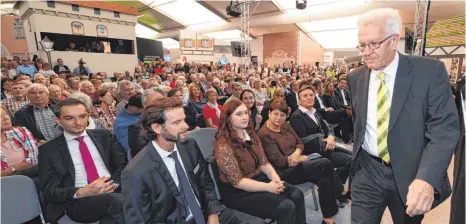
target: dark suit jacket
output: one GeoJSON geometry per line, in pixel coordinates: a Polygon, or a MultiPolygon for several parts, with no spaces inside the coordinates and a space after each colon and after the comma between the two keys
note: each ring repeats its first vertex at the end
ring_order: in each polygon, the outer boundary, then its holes
{"type": "MultiPolygon", "coordinates": [[[[338,100],[340,104],[344,106],[344,102],[343,97],[341,91],[341,89],[337,88],[336,89],[335,87],[334,94],[338,100]]],[[[345,96],[346,102],[347,100],[348,107],[350,106],[351,102],[351,100],[349,92],[347,89],[343,89],[343,92],[345,96]]]]}
{"type": "Polygon", "coordinates": [[[341,103],[340,102],[336,96],[324,95],[323,94],[322,99],[323,101],[326,106],[331,107],[335,110],[343,109],[347,108],[341,103]]]}
{"type": "Polygon", "coordinates": [[[325,108],[321,108],[321,107],[319,100],[317,99],[317,95],[315,98],[314,108],[317,110],[318,113],[322,114],[326,112],[326,109],[324,109],[328,107],[328,105],[325,105],[325,103],[323,99],[323,96],[319,96],[322,101],[324,105],[321,106],[324,107],[325,108]]]}
{"type": "MultiPolygon", "coordinates": [[[[14,125],[17,126],[25,127],[29,130],[30,130],[34,138],[41,140],[45,140],[45,138],[37,126],[37,125],[34,114],[33,106],[32,104],[28,104],[15,113],[13,121],[14,125]]],[[[50,104],[49,106],[52,108],[50,104]]]]}
{"type": "Polygon", "coordinates": [[[287,105],[291,108],[291,114],[293,114],[299,107],[296,97],[296,94],[290,90],[286,96],[285,100],[286,100],[287,105]]]}
{"type": "MultiPolygon", "coordinates": [[[[57,74],[59,74],[59,65],[55,65],[53,68],[54,72],[57,74]]],[[[71,71],[68,66],[64,65],[63,66],[68,72],[72,72],[71,71]]]]}
{"type": "MultiPolygon", "coordinates": [[[[48,221],[53,222],[57,221],[64,213],[68,202],[72,200],[74,195],[79,188],[75,188],[75,170],[70,152],[63,134],[38,147],[39,149],[39,177],[40,185],[47,203],[47,217],[48,221]]],[[[106,130],[86,130],[98,150],[103,161],[111,176],[111,178],[115,183],[120,184],[120,176],[121,172],[127,163],[125,151],[120,145],[114,143],[112,135],[106,130]]]]}
{"type": "Polygon", "coordinates": [[[138,152],[139,152],[148,144],[149,140],[142,133],[141,121],[139,120],[129,126],[128,131],[128,142],[131,152],[131,156],[134,158],[138,152]]]}
{"type": "MultiPolygon", "coordinates": [[[[126,168],[122,171],[122,185],[124,200],[124,208],[126,223],[185,223],[187,214],[182,197],[174,181],[162,159],[152,144],[149,144],[132,159],[126,168]]],[[[177,148],[187,174],[194,192],[200,204],[205,216],[223,211],[223,205],[217,200],[212,180],[208,171],[208,167],[196,142],[192,139],[189,139],[182,143],[177,143],[177,148]]]]}
{"type": "MultiPolygon", "coordinates": [[[[434,203],[434,207],[448,197],[451,192],[449,181],[446,177],[446,172],[448,167],[459,136],[459,123],[458,116],[448,82],[448,76],[444,64],[440,61],[423,57],[399,55],[399,61],[393,93],[390,113],[388,133],[388,146],[394,178],[400,195],[405,204],[408,188],[414,179],[421,179],[432,185],[440,197],[434,203]]],[[[370,76],[370,70],[365,65],[351,72],[348,77],[349,88],[352,101],[354,132],[354,140],[353,161],[357,161],[357,157],[364,140],[367,121],[368,92],[370,76]]],[[[351,174],[357,171],[358,167],[353,166],[351,174]]]]}
{"type": "MultiPolygon", "coordinates": [[[[326,123],[321,116],[317,113],[314,114],[319,124],[316,124],[313,119],[312,119],[306,114],[301,111],[302,110],[297,109],[292,115],[290,121],[290,125],[298,136],[300,138],[306,137],[311,134],[322,133],[324,134],[325,138],[327,138],[329,134],[332,134],[332,129],[328,127],[326,123]]],[[[305,154],[317,153],[321,153],[320,150],[320,142],[316,139],[306,143],[304,143],[304,148],[305,154]]]]}

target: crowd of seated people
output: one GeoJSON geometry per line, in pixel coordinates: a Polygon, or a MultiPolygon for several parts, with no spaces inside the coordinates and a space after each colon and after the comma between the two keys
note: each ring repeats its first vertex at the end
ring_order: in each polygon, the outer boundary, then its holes
{"type": "Polygon", "coordinates": [[[294,186],[306,182],[315,183],[318,187],[323,223],[333,223],[339,208],[346,206],[350,197],[346,184],[351,163],[351,153],[335,144],[338,136],[351,145],[351,110],[344,69],[340,69],[335,77],[328,77],[324,71],[307,65],[286,64],[279,67],[263,65],[249,68],[246,74],[240,74],[237,64],[220,65],[215,63],[205,64],[187,63],[183,65],[167,62],[139,63],[134,71],[115,72],[113,77],[108,77],[106,72],[94,73],[80,60],[76,69],[70,70],[60,58],[54,67],[31,62],[25,57],[13,74],[11,67],[21,62],[17,59],[2,61],[2,69],[9,71],[2,74],[2,176],[15,175],[26,175],[36,180],[45,200],[45,214],[47,221],[56,222],[65,214],[75,222],[130,223],[170,222],[177,223],[209,223],[218,220],[222,223],[263,223],[266,217],[281,223],[306,223],[306,215],[303,192],[294,186]],[[214,145],[214,159],[207,162],[215,163],[221,200],[217,199],[212,181],[197,143],[186,136],[186,132],[207,127],[217,129],[214,145]]]}

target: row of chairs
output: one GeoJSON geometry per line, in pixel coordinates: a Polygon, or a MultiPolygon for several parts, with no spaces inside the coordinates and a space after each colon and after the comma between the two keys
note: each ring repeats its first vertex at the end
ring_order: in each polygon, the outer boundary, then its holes
{"type": "MultiPolygon", "coordinates": [[[[18,224],[24,223],[38,217],[40,217],[42,223],[45,224],[45,222],[35,184],[31,178],[19,175],[13,175],[15,176],[1,177],[1,197],[2,202],[1,211],[1,223],[18,224]]],[[[213,142],[215,137],[216,129],[212,128],[204,128],[189,132],[189,137],[195,139],[199,146],[204,157],[209,163],[209,172],[213,180],[218,201],[221,198],[218,187],[218,172],[215,161],[213,158],[213,142]]],[[[311,192],[313,197],[314,205],[316,211],[318,210],[318,206],[315,187],[313,183],[310,182],[302,184],[296,186],[305,193],[311,192]]],[[[57,222],[60,224],[76,224],[65,215],[57,222]]]]}

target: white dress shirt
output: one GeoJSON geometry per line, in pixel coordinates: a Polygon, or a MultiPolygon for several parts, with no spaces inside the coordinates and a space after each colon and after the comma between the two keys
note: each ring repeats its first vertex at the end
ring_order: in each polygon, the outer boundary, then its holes
{"type": "Polygon", "coordinates": [[[320,97],[321,96],[317,93],[316,92],[316,97],[319,103],[320,107],[320,108],[325,109],[326,109],[322,100],[320,97]]]}
{"type": "MultiPolygon", "coordinates": [[[[172,152],[168,152],[159,147],[155,141],[152,141],[153,146],[161,157],[168,170],[176,185],[179,189],[179,181],[176,170],[175,162],[176,161],[168,156],[174,152],[179,150],[177,150],[176,143],[172,152]]],[[[180,157],[180,153],[178,152],[177,155],[178,159],[180,162],[184,172],[185,172],[187,178],[189,179],[188,174],[187,176],[186,172],[182,158],[180,157]]],[[[189,214],[186,219],[186,221],[187,221],[193,218],[192,212],[191,212],[189,208],[189,214]]],[[[191,185],[191,191],[193,192],[194,196],[195,194],[191,185]]],[[[199,205],[201,204],[199,202],[196,196],[196,200],[199,205]]]]}
{"type": "Polygon", "coordinates": [[[307,115],[319,126],[320,126],[320,125],[315,116],[316,110],[317,109],[313,108],[310,110],[307,109],[301,106],[299,106],[299,110],[300,110],[307,115]]]}
{"type": "Polygon", "coordinates": [[[99,177],[105,176],[110,177],[111,176],[102,159],[100,154],[92,140],[89,136],[85,130],[81,135],[75,135],[68,133],[65,130],[64,135],[65,139],[72,159],[75,170],[75,187],[79,188],[84,186],[88,184],[87,175],[82,158],[79,148],[79,141],[75,139],[80,136],[84,136],[83,140],[86,144],[92,157],[98,173],[99,177]]]}
{"type": "Polygon", "coordinates": [[[381,82],[377,75],[381,72],[385,72],[385,84],[387,85],[389,92],[389,102],[392,102],[392,98],[394,89],[395,80],[399,62],[399,56],[397,52],[394,59],[383,71],[371,70],[368,94],[367,113],[367,121],[366,128],[363,145],[363,149],[372,155],[378,157],[377,136],[378,135],[377,128],[377,94],[379,86],[381,82]]]}
{"type": "Polygon", "coordinates": [[[347,106],[348,106],[348,102],[347,102],[345,94],[345,90],[343,89],[340,90],[342,95],[344,105],[347,106]]]}

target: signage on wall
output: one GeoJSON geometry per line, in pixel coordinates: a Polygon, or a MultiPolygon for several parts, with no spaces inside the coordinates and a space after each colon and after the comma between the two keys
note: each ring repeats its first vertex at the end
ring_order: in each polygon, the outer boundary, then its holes
{"type": "Polygon", "coordinates": [[[71,23],[72,33],[74,35],[84,35],[84,25],[80,22],[75,21],[71,23]]]}
{"type": "Polygon", "coordinates": [[[108,37],[108,31],[106,26],[104,25],[98,25],[96,26],[97,36],[100,37],[108,37]]]}

